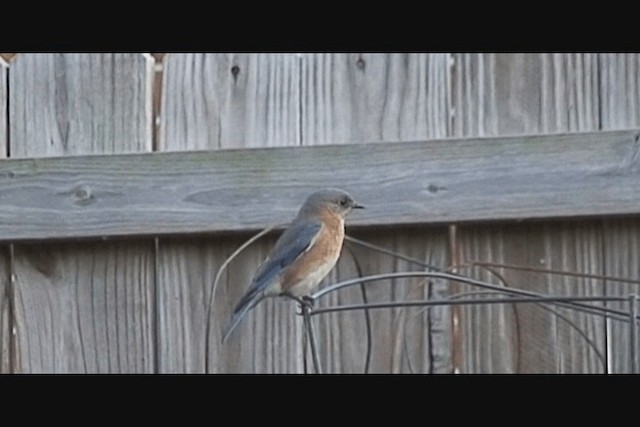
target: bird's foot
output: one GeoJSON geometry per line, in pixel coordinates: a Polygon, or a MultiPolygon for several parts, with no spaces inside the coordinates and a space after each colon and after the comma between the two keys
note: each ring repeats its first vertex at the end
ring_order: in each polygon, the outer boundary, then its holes
{"type": "Polygon", "coordinates": [[[305,295],[305,296],[302,297],[304,304],[310,308],[313,308],[315,303],[315,299],[313,297],[305,295]]]}
{"type": "Polygon", "coordinates": [[[299,297],[288,294],[282,294],[285,296],[296,301],[299,305],[300,309],[301,310],[295,314],[302,315],[304,314],[305,308],[308,310],[313,308],[315,301],[312,297],[308,296],[299,297]]]}

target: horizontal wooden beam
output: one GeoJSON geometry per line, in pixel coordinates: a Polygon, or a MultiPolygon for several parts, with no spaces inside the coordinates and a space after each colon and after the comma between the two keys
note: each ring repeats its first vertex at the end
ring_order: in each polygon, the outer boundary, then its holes
{"type": "Polygon", "coordinates": [[[347,224],[360,226],[595,216],[640,213],[640,131],[622,131],[553,135],[472,139],[454,139],[413,142],[256,149],[0,160],[0,241],[142,235],[161,235],[258,229],[270,224],[290,221],[308,192],[327,186],[344,188],[368,208],[351,214],[347,224]]]}

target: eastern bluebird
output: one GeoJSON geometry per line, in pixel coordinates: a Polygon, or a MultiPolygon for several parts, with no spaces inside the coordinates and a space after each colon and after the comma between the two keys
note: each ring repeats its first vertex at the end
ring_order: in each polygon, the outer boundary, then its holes
{"type": "Polygon", "coordinates": [[[324,189],[311,194],[306,200],[293,221],[277,241],[270,254],[258,268],[248,290],[234,309],[229,325],[223,338],[223,343],[248,312],[266,297],[286,295],[298,298],[307,295],[319,284],[335,265],[339,257],[344,239],[344,219],[353,209],[362,208],[348,193],[338,189],[324,189]]]}

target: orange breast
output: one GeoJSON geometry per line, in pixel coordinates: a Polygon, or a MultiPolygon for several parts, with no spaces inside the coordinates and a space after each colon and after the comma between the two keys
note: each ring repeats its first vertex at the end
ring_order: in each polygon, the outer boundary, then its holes
{"type": "Polygon", "coordinates": [[[344,223],[343,219],[337,216],[327,213],[322,216],[323,227],[321,229],[317,238],[310,249],[306,252],[291,266],[282,273],[281,290],[295,296],[301,296],[306,295],[322,281],[335,265],[340,255],[341,250],[344,238],[344,223]]]}

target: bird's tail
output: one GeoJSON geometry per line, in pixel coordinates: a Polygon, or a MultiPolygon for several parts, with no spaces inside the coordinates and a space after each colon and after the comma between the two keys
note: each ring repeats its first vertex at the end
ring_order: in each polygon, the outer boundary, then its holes
{"type": "Polygon", "coordinates": [[[240,323],[248,312],[263,299],[265,298],[264,293],[260,292],[251,292],[244,296],[235,308],[232,314],[230,322],[223,336],[222,343],[225,343],[229,336],[240,323]]]}

